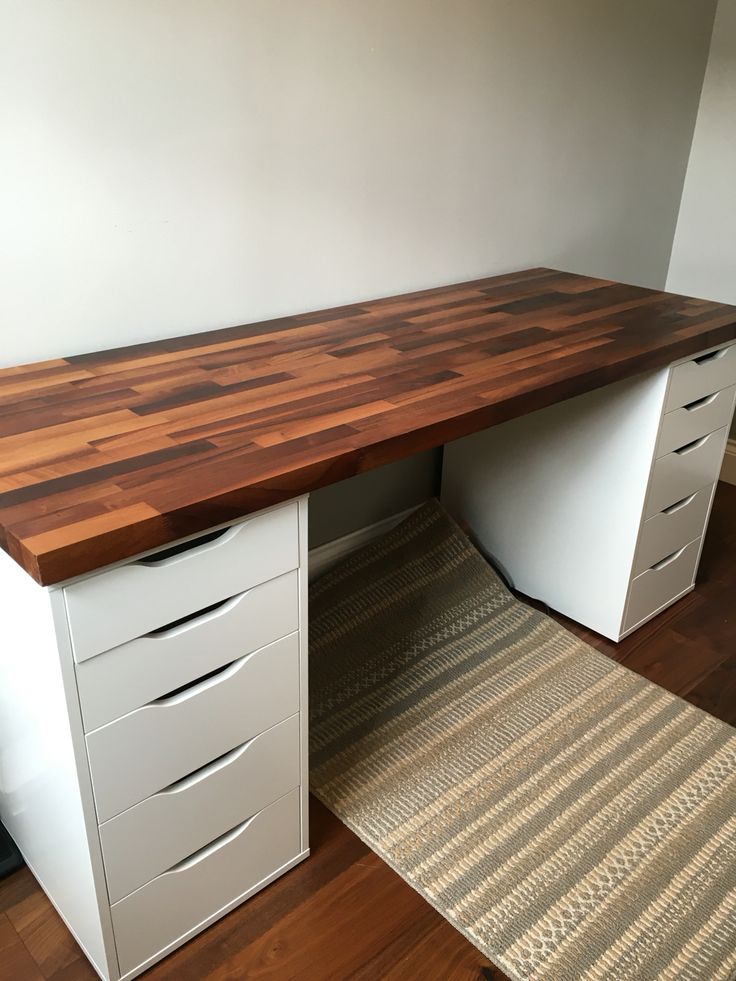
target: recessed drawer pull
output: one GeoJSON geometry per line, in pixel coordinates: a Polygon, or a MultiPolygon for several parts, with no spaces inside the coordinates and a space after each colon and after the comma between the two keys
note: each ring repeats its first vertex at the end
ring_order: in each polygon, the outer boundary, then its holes
{"type": "Polygon", "coordinates": [[[665,413],[657,441],[655,453],[658,459],[722,428],[727,427],[730,423],[736,392],[736,384],[729,387],[719,388],[710,394],[701,392],[691,395],[690,401],[677,408],[665,413]]]}
{"type": "Polygon", "coordinates": [[[632,576],[636,577],[652,569],[655,564],[668,557],[681,546],[683,542],[689,542],[703,535],[714,484],[709,484],[684,497],[680,496],[670,505],[664,508],[643,522],[632,568],[632,576]]]}
{"type": "Polygon", "coordinates": [[[112,923],[121,976],[127,977],[147,966],[157,954],[172,947],[212,918],[214,913],[232,907],[289,864],[294,864],[304,852],[300,824],[300,790],[296,787],[260,811],[244,811],[234,818],[233,825],[249,813],[254,816],[217,839],[213,833],[209,845],[200,851],[193,851],[201,842],[184,854],[190,856],[139,887],[111,905],[112,923]]]}
{"type": "Polygon", "coordinates": [[[166,626],[77,665],[77,684],[84,719],[85,731],[90,732],[154,701],[181,692],[189,685],[201,682],[214,671],[225,668],[246,654],[257,650],[297,630],[299,625],[299,576],[294,571],[203,609],[200,604],[196,615],[171,620],[166,626]]]}
{"type": "Polygon", "coordinates": [[[198,851],[188,858],[177,864],[163,874],[168,875],[175,874],[195,866],[241,836],[252,822],[255,816],[253,815],[230,831],[221,836],[213,842],[198,851]]]}
{"type": "Polygon", "coordinates": [[[711,352],[695,358],[693,360],[695,364],[700,365],[706,364],[719,359],[725,356],[728,350],[728,347],[715,351],[711,352]]]}
{"type": "Polygon", "coordinates": [[[673,451],[678,455],[683,456],[697,449],[705,444],[710,434],[708,434],[681,447],[673,451]]]}
{"type": "Polygon", "coordinates": [[[668,605],[693,587],[702,538],[696,538],[683,547],[679,548],[632,579],[630,586],[623,626],[624,632],[629,630],[668,605]]]}
{"type": "Polygon", "coordinates": [[[659,571],[678,559],[688,545],[685,545],[680,548],[668,556],[667,556],[651,567],[652,570],[659,571]]]}
{"type": "Polygon", "coordinates": [[[300,717],[298,713],[223,754],[103,823],[100,830],[110,901],[114,903],[209,845],[241,823],[247,816],[256,814],[300,785],[300,717]]]}
{"type": "Polygon", "coordinates": [[[233,763],[245,753],[255,737],[213,761],[160,791],[160,794],[175,795],[192,787],[233,763]]]}
{"type": "Polygon", "coordinates": [[[215,605],[300,567],[299,504],[295,501],[252,516],[215,537],[201,536],[182,551],[175,547],[83,579],[64,588],[67,616],[73,644],[75,661],[79,663],[162,628],[172,628],[186,617],[208,611],[215,605]]]}
{"type": "Polygon", "coordinates": [[[164,708],[178,705],[231,678],[238,673],[252,656],[254,652],[252,652],[226,666],[209,673],[205,677],[172,692],[153,701],[149,706],[164,708]]]}
{"type": "Polygon", "coordinates": [[[664,509],[662,513],[670,515],[675,513],[690,504],[694,499],[696,495],[696,492],[664,509]]]}
{"type": "Polygon", "coordinates": [[[189,542],[184,543],[140,559],[132,564],[145,568],[161,568],[174,566],[190,558],[212,551],[234,539],[247,526],[248,522],[224,530],[212,533],[189,542]]]}
{"type": "Polygon", "coordinates": [[[197,628],[231,612],[244,600],[252,590],[248,590],[238,595],[215,604],[207,608],[173,622],[143,636],[155,640],[166,640],[179,636],[189,630],[197,628]]]}
{"type": "Polygon", "coordinates": [[[718,350],[703,354],[690,360],[674,365],[671,369],[668,390],[665,401],[665,412],[689,405],[705,396],[725,390],[736,384],[736,343],[718,350]]]}
{"type": "Polygon", "coordinates": [[[682,407],[690,412],[695,411],[700,408],[713,403],[718,396],[718,392],[712,394],[694,401],[682,407]]]}
{"type": "Polygon", "coordinates": [[[99,824],[104,823],[140,801],[179,781],[299,711],[300,703],[299,667],[300,634],[296,632],[244,656],[212,677],[202,678],[194,685],[162,701],[152,701],[86,734],[87,749],[99,824]]]}
{"type": "Polygon", "coordinates": [[[729,428],[724,426],[719,429],[687,442],[683,439],[675,445],[680,447],[657,458],[653,466],[645,503],[644,518],[648,519],[704,487],[712,485],[718,477],[729,428]]]}

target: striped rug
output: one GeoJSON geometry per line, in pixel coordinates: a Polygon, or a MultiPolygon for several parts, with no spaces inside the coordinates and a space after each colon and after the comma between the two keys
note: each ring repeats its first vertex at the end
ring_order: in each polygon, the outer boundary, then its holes
{"type": "Polygon", "coordinates": [[[311,776],[313,793],[512,979],[627,980],[736,978],[736,731],[603,656],[543,615],[515,599],[438,504],[430,502],[381,539],[347,559],[312,585],[310,601],[311,776]]]}

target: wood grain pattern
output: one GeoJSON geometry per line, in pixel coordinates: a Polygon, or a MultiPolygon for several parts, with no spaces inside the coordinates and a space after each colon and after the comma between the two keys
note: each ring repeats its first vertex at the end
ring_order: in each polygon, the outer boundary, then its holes
{"type": "MultiPolygon", "coordinates": [[[[311,800],[311,857],[147,972],[145,981],[239,981],[251,978],[267,981],[322,981],[326,978],[355,981],[420,979],[424,981],[483,981],[481,970],[489,961],[316,800],[311,800]]],[[[628,667],[727,722],[736,724],[736,620],[732,612],[736,583],[736,487],[721,483],[718,488],[699,572],[698,588],[617,645],[555,614],[573,632],[628,667]]],[[[0,883],[0,981],[92,981],[97,977],[28,870],[24,868],[0,883]]],[[[493,978],[502,981],[505,975],[494,969],[493,978]]]]}
{"type": "Polygon", "coordinates": [[[239,517],[247,513],[558,401],[736,338],[736,307],[545,269],[532,270],[329,310],[0,371],[0,545],[41,584],[53,584],[239,517]]]}

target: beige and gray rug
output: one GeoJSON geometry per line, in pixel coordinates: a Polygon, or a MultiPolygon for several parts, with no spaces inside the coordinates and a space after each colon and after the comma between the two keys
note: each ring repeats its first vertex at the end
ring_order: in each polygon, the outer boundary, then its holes
{"type": "Polygon", "coordinates": [[[546,617],[515,599],[437,503],[429,503],[380,540],[352,556],[312,585],[310,601],[311,780],[314,793],[499,967],[516,979],[716,981],[736,976],[736,731],[606,658],[546,617]]]}

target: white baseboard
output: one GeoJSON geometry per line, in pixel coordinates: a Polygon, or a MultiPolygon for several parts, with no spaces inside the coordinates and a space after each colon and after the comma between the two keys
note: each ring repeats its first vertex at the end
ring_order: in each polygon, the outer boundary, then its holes
{"type": "Polygon", "coordinates": [[[392,529],[417,508],[412,507],[394,515],[329,542],[309,550],[309,578],[312,579],[325,572],[346,556],[367,544],[372,540],[392,529]]]}
{"type": "Polygon", "coordinates": [[[720,479],[731,484],[736,485],[736,439],[729,439],[726,448],[724,458],[720,475],[720,479]]]}

